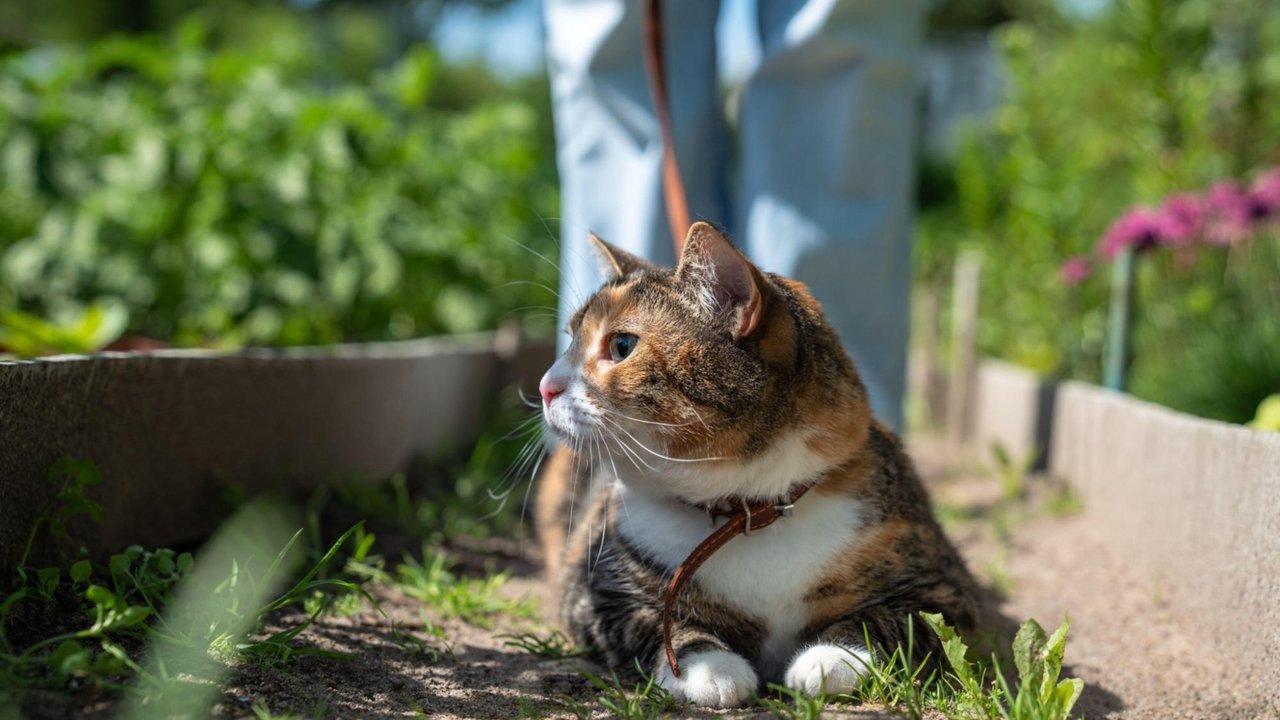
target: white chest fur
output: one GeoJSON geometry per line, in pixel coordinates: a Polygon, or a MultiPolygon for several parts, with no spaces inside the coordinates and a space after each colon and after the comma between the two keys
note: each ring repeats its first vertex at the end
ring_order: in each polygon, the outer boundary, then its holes
{"type": "MultiPolygon", "coordinates": [[[[800,498],[791,517],[782,518],[764,530],[734,538],[704,564],[693,579],[700,587],[765,622],[768,635],[760,657],[756,659],[763,677],[777,676],[797,647],[798,635],[808,621],[803,597],[835,555],[852,542],[861,524],[860,505],[853,499],[828,497],[812,493],[800,498]]],[[[713,529],[706,513],[683,504],[618,484],[620,530],[631,543],[669,568],[676,568],[713,529]]]]}

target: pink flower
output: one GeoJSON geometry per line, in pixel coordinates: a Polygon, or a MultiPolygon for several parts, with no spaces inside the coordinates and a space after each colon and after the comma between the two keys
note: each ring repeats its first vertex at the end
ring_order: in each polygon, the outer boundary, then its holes
{"type": "Polygon", "coordinates": [[[1140,206],[1132,209],[1115,221],[1104,235],[1099,245],[1099,252],[1109,259],[1114,257],[1127,247],[1136,252],[1148,250],[1163,242],[1167,242],[1170,232],[1170,223],[1164,215],[1148,207],[1140,206]]]}
{"type": "Polygon", "coordinates": [[[1205,206],[1207,218],[1205,239],[1212,244],[1227,245],[1242,241],[1251,234],[1254,219],[1253,206],[1250,194],[1232,182],[1224,181],[1215,184],[1209,188],[1205,195],[1205,206]]]}
{"type": "Polygon", "coordinates": [[[1204,207],[1199,197],[1191,193],[1179,193],[1167,197],[1160,210],[1163,217],[1162,226],[1164,234],[1163,241],[1170,245],[1186,245],[1199,236],[1202,230],[1204,207]]]}
{"type": "Polygon", "coordinates": [[[1280,216],[1280,166],[1264,172],[1255,179],[1250,194],[1254,212],[1261,217],[1275,219],[1280,216]]]}
{"type": "Polygon", "coordinates": [[[1068,287],[1073,287],[1079,284],[1092,273],[1092,262],[1088,256],[1076,256],[1069,259],[1059,267],[1059,277],[1061,282],[1068,287]]]}

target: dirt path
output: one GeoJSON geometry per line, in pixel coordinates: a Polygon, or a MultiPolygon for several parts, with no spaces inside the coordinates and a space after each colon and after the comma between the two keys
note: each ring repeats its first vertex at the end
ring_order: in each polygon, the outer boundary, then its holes
{"type": "MultiPolygon", "coordinates": [[[[1244,696],[1231,673],[1230,659],[1207,656],[1194,624],[1185,619],[1159,583],[1140,576],[1091,534],[1087,507],[1065,518],[1038,509],[1015,524],[1005,544],[991,539],[990,525],[977,521],[963,524],[954,534],[972,568],[990,586],[1002,587],[994,601],[995,621],[1009,624],[1032,617],[1049,629],[1067,615],[1072,623],[1066,653],[1067,671],[1087,684],[1076,711],[1084,717],[1162,720],[1180,718],[1276,718],[1275,705],[1268,709],[1262,699],[1244,696]]],[[[975,471],[973,462],[957,461],[955,453],[937,443],[917,442],[913,451],[923,474],[931,479],[936,500],[974,508],[985,505],[999,494],[998,483],[987,473],[975,471]]]]}
{"type": "MultiPolygon", "coordinates": [[[[1050,630],[1068,613],[1072,623],[1066,655],[1068,673],[1087,683],[1076,713],[1089,718],[1277,718],[1276,706],[1239,694],[1227,661],[1206,655],[1193,627],[1157,584],[1136,576],[1110,549],[1089,535],[1088,508],[1075,515],[1048,511],[1034,481],[1030,498],[1010,505],[1002,500],[1001,484],[989,470],[937,443],[916,440],[912,449],[949,531],[992,595],[989,625],[1004,634],[1004,647],[1017,624],[1030,616],[1050,630]]],[[[326,616],[299,638],[308,647],[350,654],[349,660],[305,656],[276,667],[239,666],[225,686],[214,714],[219,717],[405,717],[470,718],[611,717],[582,669],[603,675],[602,669],[581,658],[546,659],[509,645],[507,634],[529,632],[545,637],[553,627],[540,619],[499,616],[487,629],[432,611],[390,584],[372,584],[371,589],[383,612],[366,607],[351,614],[326,616]]],[[[453,550],[461,573],[482,577],[495,568],[512,574],[501,592],[508,598],[530,598],[546,617],[550,600],[533,558],[532,544],[506,541],[453,550]]],[[[31,696],[20,711],[28,717],[110,717],[113,703],[31,696]]],[[[771,717],[764,707],[718,713],[676,708],[669,717],[771,717]]],[[[824,717],[897,718],[880,707],[829,707],[824,717]]],[[[301,620],[300,609],[276,619],[281,628],[301,620]]]]}

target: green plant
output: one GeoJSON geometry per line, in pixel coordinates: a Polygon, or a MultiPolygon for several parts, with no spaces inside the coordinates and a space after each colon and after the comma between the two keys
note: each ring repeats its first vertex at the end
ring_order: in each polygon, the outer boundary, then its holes
{"type": "Polygon", "coordinates": [[[85,47],[63,46],[0,58],[0,312],[4,346],[23,354],[93,349],[121,329],[183,345],[233,347],[249,344],[289,345],[388,339],[490,328],[516,307],[552,305],[554,294],[530,277],[527,247],[549,255],[554,244],[541,219],[557,214],[550,131],[534,108],[544,103],[539,85],[488,84],[500,90],[462,107],[437,105],[435,91],[451,83],[450,72],[429,49],[412,48],[393,66],[359,83],[312,77],[303,63],[290,63],[271,53],[217,47],[206,28],[194,19],[165,37],[115,37],[85,47]]]}
{"type": "Polygon", "coordinates": [[[597,700],[612,716],[625,720],[652,720],[661,716],[676,705],[674,697],[664,688],[657,684],[653,677],[644,672],[637,660],[636,669],[642,680],[629,689],[624,685],[615,672],[606,680],[584,669],[580,672],[598,691],[597,700]]]}
{"type": "Polygon", "coordinates": [[[98,503],[88,498],[85,490],[102,482],[98,467],[91,461],[65,457],[56,461],[50,468],[48,478],[51,483],[57,483],[59,488],[54,497],[39,510],[30,530],[22,553],[17,562],[18,571],[21,575],[42,527],[47,526],[51,539],[64,543],[68,538],[67,523],[77,516],[84,515],[97,524],[101,522],[103,509],[98,503]]]}
{"type": "MultiPolygon", "coordinates": [[[[945,275],[940,270],[961,250],[977,250],[984,258],[978,344],[982,353],[1005,358],[1050,376],[1099,382],[1107,325],[1108,272],[1059,278],[1065,260],[1090,253],[1114,219],[1135,203],[1151,204],[1226,177],[1242,181],[1275,160],[1265,144],[1280,128],[1280,98],[1274,69],[1280,54],[1280,15],[1255,2],[1196,0],[1120,0],[1087,17],[1035,12],[1018,18],[995,33],[1001,65],[1008,74],[1001,104],[985,121],[970,127],[957,141],[952,173],[955,189],[923,214],[919,228],[923,259],[921,278],[937,286],[945,275]]],[[[1261,399],[1278,390],[1275,325],[1266,311],[1277,303],[1274,231],[1263,248],[1179,246],[1162,259],[1143,257],[1136,272],[1130,391],[1141,397],[1204,416],[1246,422],[1261,399]]]]}
{"type": "Polygon", "coordinates": [[[5,352],[24,358],[56,354],[84,354],[97,351],[120,337],[128,323],[127,312],[121,304],[95,302],[74,316],[66,318],[63,322],[51,322],[17,310],[0,310],[0,352],[5,352]]]}
{"type": "MultiPolygon", "coordinates": [[[[913,720],[920,720],[927,711],[935,709],[946,710],[952,709],[951,695],[947,691],[947,687],[930,668],[930,662],[937,658],[917,657],[915,642],[915,625],[914,618],[909,621],[906,647],[899,645],[887,658],[881,654],[874,654],[858,688],[853,695],[862,702],[872,702],[904,710],[913,720]]],[[[864,628],[864,645],[871,647],[869,636],[864,628]]]]}
{"type": "Polygon", "coordinates": [[[1266,431],[1280,431],[1280,392],[1266,397],[1259,405],[1253,420],[1248,424],[1254,429],[1266,431]]]}
{"type": "Polygon", "coordinates": [[[956,692],[956,709],[964,715],[1011,720],[1067,720],[1083,688],[1083,681],[1077,678],[1060,679],[1069,623],[1065,618],[1053,635],[1047,637],[1041,625],[1029,619],[1021,625],[1013,643],[1013,655],[1019,678],[1015,689],[1000,670],[998,661],[992,657],[996,684],[989,688],[980,669],[968,659],[969,647],[937,614],[922,613],[922,617],[942,642],[943,652],[951,671],[947,677],[956,692]]]}
{"type": "Polygon", "coordinates": [[[995,464],[995,468],[1001,484],[1002,494],[1005,501],[1016,501],[1025,496],[1025,482],[1030,470],[1034,465],[1039,455],[1039,451],[1032,451],[1026,457],[1014,458],[1003,444],[997,441],[991,443],[990,448],[995,464]]]}
{"type": "Polygon", "coordinates": [[[408,555],[397,568],[396,585],[406,594],[424,602],[439,612],[481,627],[490,627],[495,616],[502,614],[531,617],[536,613],[528,599],[509,599],[502,596],[501,589],[510,576],[508,572],[491,572],[482,578],[463,577],[452,572],[453,564],[443,552],[433,551],[424,545],[422,561],[408,555]]]}
{"type": "Polygon", "coordinates": [[[558,630],[554,630],[544,637],[529,632],[516,634],[499,635],[498,637],[504,639],[504,646],[518,648],[542,658],[559,659],[582,656],[588,654],[590,650],[579,648],[574,648],[570,639],[558,630]]]}
{"type": "Polygon", "coordinates": [[[769,682],[767,688],[774,696],[762,696],[757,699],[758,703],[776,717],[788,720],[820,720],[823,716],[823,712],[831,698],[825,695],[810,697],[801,692],[769,682]]]}

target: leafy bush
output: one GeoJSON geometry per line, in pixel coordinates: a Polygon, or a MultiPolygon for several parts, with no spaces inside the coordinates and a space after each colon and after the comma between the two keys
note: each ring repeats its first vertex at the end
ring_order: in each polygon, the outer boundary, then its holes
{"type": "MultiPolygon", "coordinates": [[[[1274,143],[1280,132],[1280,18],[1261,3],[1197,0],[1119,0],[1095,17],[1084,19],[1048,17],[1008,24],[997,34],[1007,94],[989,123],[964,136],[954,164],[955,201],[925,217],[922,226],[932,258],[943,249],[977,248],[985,257],[978,342],[983,353],[1002,357],[1049,375],[1100,381],[1109,296],[1107,279],[1078,283],[1058,280],[1064,260],[1091,252],[1113,220],[1132,204],[1156,204],[1169,195],[1206,186],[1220,178],[1246,179],[1258,169],[1275,162],[1274,143]]],[[[1234,353],[1239,331],[1261,341],[1275,330],[1266,316],[1241,314],[1241,307],[1262,305],[1272,289],[1244,286],[1245,299],[1211,270],[1224,259],[1204,257],[1189,269],[1185,260],[1171,257],[1140,267],[1131,387],[1144,397],[1216,417],[1246,421],[1261,398],[1252,391],[1229,399],[1234,389],[1220,384],[1196,393],[1223,399],[1209,404],[1182,398],[1184,389],[1208,372],[1215,378],[1244,366],[1268,365],[1271,379],[1276,368],[1259,353],[1234,353]]],[[[1080,275],[1080,266],[1068,266],[1068,274],[1080,275]]]]}
{"type": "Polygon", "coordinates": [[[293,344],[389,339],[491,327],[512,308],[550,304],[549,291],[533,284],[507,284],[529,278],[530,247],[546,253],[551,239],[542,219],[553,214],[556,200],[549,131],[526,99],[531,88],[513,88],[458,111],[433,105],[433,92],[448,72],[428,50],[416,49],[366,85],[342,84],[322,88],[291,65],[241,51],[213,50],[199,24],[187,23],[171,38],[112,39],[84,48],[31,51],[0,61],[0,308],[65,322],[98,301],[125,308],[130,332],[190,345],[293,344]]]}

